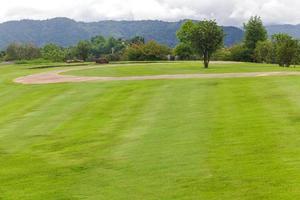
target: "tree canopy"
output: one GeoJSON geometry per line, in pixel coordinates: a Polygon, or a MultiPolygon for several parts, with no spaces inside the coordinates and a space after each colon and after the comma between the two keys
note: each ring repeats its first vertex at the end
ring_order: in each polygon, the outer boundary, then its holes
{"type": "Polygon", "coordinates": [[[171,53],[171,49],[164,45],[162,45],[154,41],[150,41],[144,44],[138,44],[134,43],[129,46],[125,51],[124,53],[126,61],[127,60],[139,60],[137,61],[144,60],[164,60],[168,57],[166,56],[171,53]]]}
{"type": "Polygon", "coordinates": [[[272,40],[276,57],[276,62],[281,66],[285,67],[289,67],[290,65],[295,63],[299,53],[299,41],[298,41],[294,39],[290,36],[286,34],[276,34],[272,36],[272,40]]]}
{"type": "Polygon", "coordinates": [[[245,37],[244,41],[245,47],[249,49],[251,53],[252,58],[253,57],[254,51],[258,42],[267,40],[268,37],[267,32],[260,17],[256,16],[253,17],[252,16],[248,22],[244,24],[245,33],[245,37]]]}
{"type": "Polygon", "coordinates": [[[42,57],[47,60],[49,60],[55,62],[60,62],[65,60],[66,54],[66,53],[63,48],[55,44],[54,44],[51,43],[44,46],[41,51],[42,53],[42,57]]]}
{"type": "Polygon", "coordinates": [[[223,30],[221,27],[219,27],[215,20],[206,20],[197,22],[190,21],[186,21],[188,22],[184,23],[177,33],[178,38],[181,42],[189,45],[193,48],[195,52],[203,57],[204,63],[204,68],[208,68],[211,57],[213,53],[217,50],[222,47],[224,39],[224,35],[223,30]]]}

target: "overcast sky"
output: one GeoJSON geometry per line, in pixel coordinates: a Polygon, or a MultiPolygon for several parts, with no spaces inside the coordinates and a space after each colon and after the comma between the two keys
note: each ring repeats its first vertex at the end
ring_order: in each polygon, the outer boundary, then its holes
{"type": "Polygon", "coordinates": [[[195,19],[199,20],[205,18],[213,18],[223,25],[240,25],[252,15],[257,15],[261,16],[264,22],[268,24],[274,24],[283,23],[296,24],[300,23],[300,0],[7,0],[0,0],[0,22],[12,20],[27,19],[46,19],[56,17],[68,17],[80,21],[95,21],[111,19],[114,20],[129,20],[156,19],[168,21],[176,21],[182,19],[195,19]]]}

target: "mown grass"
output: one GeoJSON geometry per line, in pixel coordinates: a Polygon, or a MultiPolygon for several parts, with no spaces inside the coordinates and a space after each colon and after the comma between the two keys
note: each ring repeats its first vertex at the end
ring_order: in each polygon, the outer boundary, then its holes
{"type": "Polygon", "coordinates": [[[128,199],[147,200],[160,199],[185,200],[203,199],[212,200],[219,199],[230,200],[234,199],[249,200],[265,199],[280,200],[297,199],[300,194],[300,139],[299,135],[300,123],[300,77],[271,77],[206,80],[172,80],[113,82],[109,83],[90,83],[35,85],[20,85],[12,83],[12,79],[23,75],[56,69],[54,68],[38,68],[24,65],[16,66],[0,66],[0,199],[20,199],[24,200],[43,199],[128,199]]]}
{"type": "Polygon", "coordinates": [[[120,65],[116,64],[99,66],[95,65],[96,68],[92,69],[81,70],[69,72],[65,74],[85,76],[111,76],[115,77],[126,76],[135,76],[150,75],[173,74],[187,74],[210,73],[225,73],[248,72],[259,72],[282,71],[300,71],[300,67],[296,67],[284,68],[277,65],[268,64],[248,63],[211,63],[209,69],[204,69],[202,64],[199,60],[198,62],[182,62],[148,63],[145,64],[141,63],[130,63],[126,65],[120,65]]]}

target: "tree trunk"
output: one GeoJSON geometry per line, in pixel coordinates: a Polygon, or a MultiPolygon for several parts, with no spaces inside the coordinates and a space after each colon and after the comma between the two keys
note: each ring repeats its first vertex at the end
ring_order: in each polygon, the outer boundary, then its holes
{"type": "Polygon", "coordinates": [[[205,52],[203,58],[204,56],[204,67],[206,70],[209,66],[209,60],[210,60],[208,52],[205,52]]]}
{"type": "Polygon", "coordinates": [[[204,67],[206,70],[209,66],[209,62],[206,60],[204,60],[204,67]]]}

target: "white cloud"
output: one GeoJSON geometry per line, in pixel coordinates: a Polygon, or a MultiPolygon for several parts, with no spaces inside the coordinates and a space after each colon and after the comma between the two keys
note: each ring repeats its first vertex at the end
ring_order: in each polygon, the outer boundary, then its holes
{"type": "Polygon", "coordinates": [[[294,0],[204,0],[114,0],[26,0],[0,0],[1,5],[0,10],[0,21],[16,20],[21,19],[44,19],[56,17],[67,17],[82,21],[95,21],[107,19],[122,20],[161,19],[160,20],[174,21],[189,18],[194,19],[213,18],[223,25],[240,25],[252,15],[260,15],[266,23],[290,23],[295,24],[300,23],[300,15],[297,13],[300,8],[300,1],[294,0]]]}

